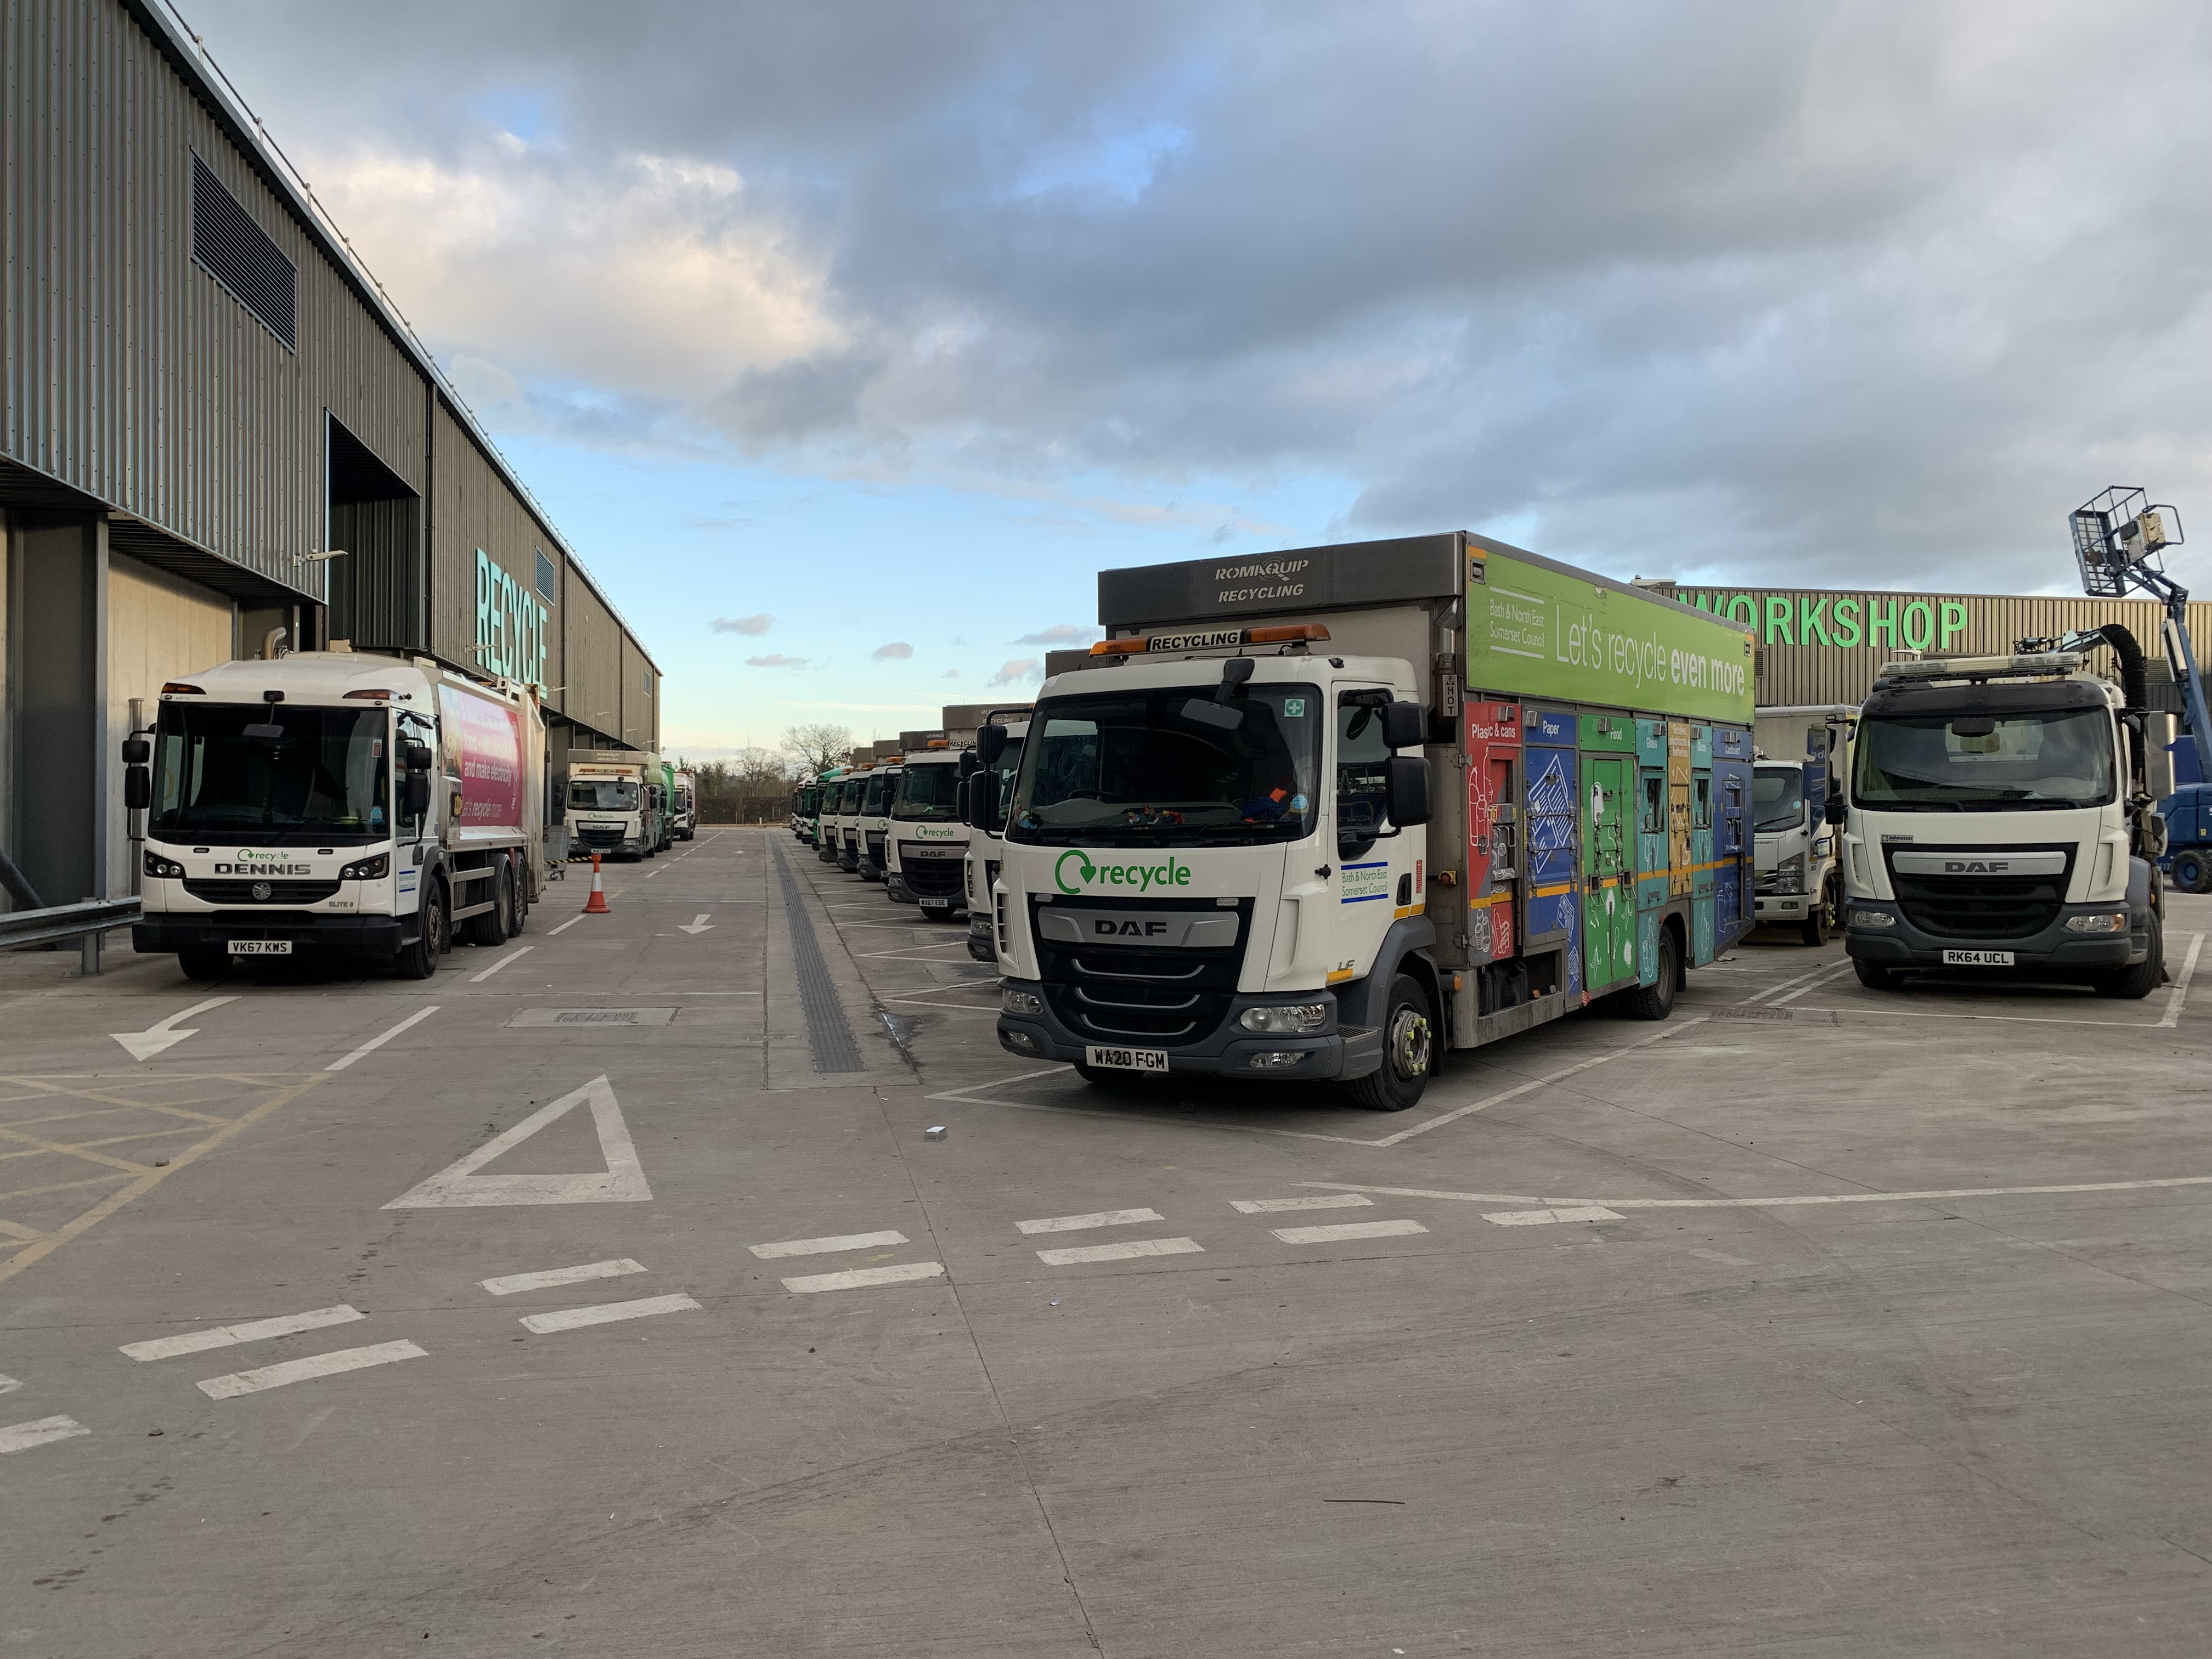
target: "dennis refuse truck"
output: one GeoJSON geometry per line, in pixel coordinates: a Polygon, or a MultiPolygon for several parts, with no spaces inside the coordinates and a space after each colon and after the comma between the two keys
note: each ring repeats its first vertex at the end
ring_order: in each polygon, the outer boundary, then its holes
{"type": "MultiPolygon", "coordinates": [[[[1094,1083],[1168,1072],[1344,1084],[1359,1103],[1395,1111],[1418,1102],[1443,1048],[1474,1047],[1600,1003],[1636,1018],[1664,1018],[1688,966],[1707,963],[1750,927],[1753,643],[1745,629],[1661,596],[1471,534],[1450,533],[1102,573],[1096,665],[1048,678],[1034,709],[1005,812],[990,916],[1002,988],[1001,1045],[1022,1057],[1066,1060],[1094,1083]]],[[[987,771],[969,799],[982,828],[999,825],[987,771]]],[[[996,725],[978,732],[978,760],[996,763],[1008,734],[996,725]]]]}

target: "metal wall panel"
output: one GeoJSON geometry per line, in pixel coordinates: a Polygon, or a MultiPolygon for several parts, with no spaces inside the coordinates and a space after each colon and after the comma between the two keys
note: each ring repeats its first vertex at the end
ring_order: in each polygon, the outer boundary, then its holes
{"type": "Polygon", "coordinates": [[[571,720],[611,739],[619,737],[623,726],[622,712],[623,632],[609,609],[571,567],[564,571],[559,621],[563,638],[567,674],[561,709],[571,720]]]}
{"type": "MultiPolygon", "coordinates": [[[[477,634],[477,553],[480,550],[526,594],[535,594],[537,551],[553,553],[559,544],[442,399],[434,417],[436,459],[432,509],[432,651],[453,661],[483,665],[477,634]]],[[[550,688],[567,684],[558,614],[549,616],[544,631],[545,659],[540,682],[550,688]]],[[[548,704],[557,710],[565,708],[564,695],[556,693],[548,704]]]]}

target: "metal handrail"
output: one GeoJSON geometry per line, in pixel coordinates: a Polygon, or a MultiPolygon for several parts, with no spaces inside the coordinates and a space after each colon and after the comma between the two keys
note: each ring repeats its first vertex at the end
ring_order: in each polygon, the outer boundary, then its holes
{"type": "Polygon", "coordinates": [[[134,896],[118,899],[83,901],[74,904],[27,910],[0,913],[0,951],[84,939],[131,925],[143,919],[142,900],[134,896]]]}

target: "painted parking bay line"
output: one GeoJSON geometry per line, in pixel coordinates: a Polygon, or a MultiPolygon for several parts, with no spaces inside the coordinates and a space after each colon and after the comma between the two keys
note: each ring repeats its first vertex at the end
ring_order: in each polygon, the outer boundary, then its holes
{"type": "Polygon", "coordinates": [[[1170,1237],[1097,1245],[1037,1250],[1036,1255],[1045,1265],[1060,1266],[1203,1252],[1203,1247],[1188,1237],[1170,1237]]]}
{"type": "Polygon", "coordinates": [[[909,1242],[904,1235],[893,1230],[874,1232],[769,1243],[748,1246],[750,1252],[760,1259],[768,1260],[808,1255],[842,1252],[887,1245],[902,1245],[909,1242]]]}
{"type": "Polygon", "coordinates": [[[1626,1218],[1615,1211],[1603,1206],[1593,1205],[1509,1212],[1484,1212],[1482,1219],[1499,1225],[1526,1225],[1562,1223],[1591,1223],[1626,1218]]]}
{"type": "Polygon", "coordinates": [[[359,1320],[367,1316],[343,1304],[297,1314],[209,1328],[121,1346],[119,1352],[136,1361],[148,1362],[226,1346],[277,1338],[359,1320]]]}
{"type": "Polygon", "coordinates": [[[438,1005],[425,1007],[365,1042],[324,1068],[327,1073],[344,1070],[438,1011],[438,1005]]]}
{"type": "Polygon", "coordinates": [[[228,1399],[402,1360],[428,1357],[426,1352],[413,1342],[404,1340],[320,1354],[240,1372],[202,1380],[196,1385],[211,1399],[228,1399]]]}
{"type": "Polygon", "coordinates": [[[945,1274],[943,1264],[935,1261],[898,1264],[884,1267],[783,1279],[782,1283],[787,1291],[804,1294],[891,1285],[933,1279],[945,1274]]]}
{"type": "Polygon", "coordinates": [[[1016,1226],[1020,1232],[1030,1235],[1041,1233],[1088,1230],[1103,1227],[1162,1221],[1165,1218],[1151,1207],[1129,1209],[1018,1221],[1016,1226]]]}
{"type": "Polygon", "coordinates": [[[1231,1207],[1239,1213],[1250,1214],[1366,1206],[1373,1201],[1361,1194],[1346,1193],[1291,1198],[1283,1198],[1253,1200],[1231,1200],[1231,1207]]]}
{"type": "Polygon", "coordinates": [[[566,1267],[494,1277],[480,1281],[483,1289],[497,1296],[646,1272],[644,1266],[630,1259],[614,1259],[566,1267]]]}
{"type": "Polygon", "coordinates": [[[1607,1207],[1619,1211],[1679,1208],[1760,1208],[1870,1203],[1916,1202],[2013,1196],[2057,1195],[2177,1188],[2212,1184],[2212,1175],[2009,1187],[1759,1197],[1626,1198],[1551,1198],[1531,1194],[1483,1194],[1328,1182],[1304,1183],[1384,1195],[1419,1197],[1462,1202],[1495,1202],[1545,1206],[1550,1208],[1607,1207]]]}
{"type": "Polygon", "coordinates": [[[0,1455],[17,1452],[56,1441],[89,1434],[92,1431],[67,1416],[52,1416],[0,1428],[0,1455]]]}
{"type": "Polygon", "coordinates": [[[543,1334],[676,1312],[699,1310],[702,1304],[689,1295],[672,1294],[610,1304],[588,1305],[522,1316],[520,1322],[532,1333],[543,1334]]]}
{"type": "Polygon", "coordinates": [[[1408,1218],[1380,1221],[1295,1227],[1272,1230],[1275,1237],[1286,1243],[1312,1243],[1425,1234],[1428,1231],[1421,1223],[1408,1218]]]}

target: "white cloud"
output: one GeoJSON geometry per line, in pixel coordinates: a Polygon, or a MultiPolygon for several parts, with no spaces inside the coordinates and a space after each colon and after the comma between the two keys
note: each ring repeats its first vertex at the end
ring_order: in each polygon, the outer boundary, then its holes
{"type": "Polygon", "coordinates": [[[746,659],[746,665],[750,667],[775,669],[787,668],[804,669],[809,665],[810,659],[788,656],[780,653],[746,659]]]}
{"type": "Polygon", "coordinates": [[[1041,659],[1008,659],[988,683],[988,687],[995,689],[1002,686],[1030,684],[1041,679],[1042,665],[1041,659]]]}
{"type": "Polygon", "coordinates": [[[1065,647],[1090,643],[1103,635],[1103,631],[1096,626],[1080,626],[1061,623],[1020,636],[1014,643],[1027,645],[1065,647]]]}
{"type": "Polygon", "coordinates": [[[914,655],[914,648],[908,642],[895,641],[880,646],[871,653],[871,660],[878,661],[899,660],[909,659],[914,655]]]}
{"type": "Polygon", "coordinates": [[[740,617],[716,617],[709,623],[710,632],[726,633],[757,636],[769,632],[776,619],[771,615],[764,613],[740,617]]]}

